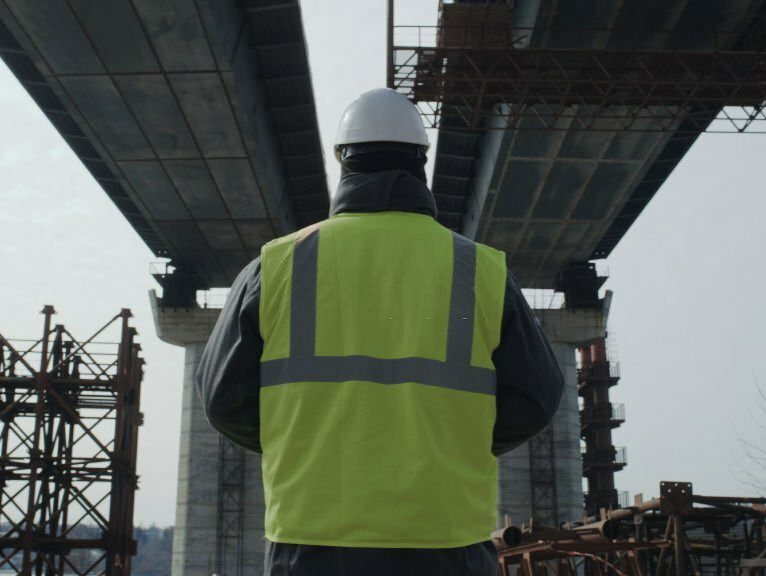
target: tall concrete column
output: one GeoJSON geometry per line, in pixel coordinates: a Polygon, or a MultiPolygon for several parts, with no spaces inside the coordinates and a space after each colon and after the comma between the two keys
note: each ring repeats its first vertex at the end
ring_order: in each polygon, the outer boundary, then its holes
{"type": "Polygon", "coordinates": [[[580,421],[578,397],[578,387],[575,345],[569,343],[550,342],[564,377],[564,389],[558,410],[551,424],[553,441],[554,474],[556,493],[556,508],[558,515],[558,522],[579,519],[583,516],[583,474],[580,444],[580,421]]]}
{"type": "Polygon", "coordinates": [[[543,522],[553,524],[581,518],[583,513],[582,466],[580,447],[580,423],[576,358],[576,347],[594,341],[605,336],[611,293],[607,292],[600,309],[554,309],[534,310],[548,338],[564,377],[564,390],[558,410],[549,426],[530,441],[499,458],[498,525],[502,525],[505,515],[509,515],[516,526],[534,517],[543,522]]]}
{"type": "MultiPolygon", "coordinates": [[[[157,334],[160,340],[185,348],[176,512],[171,572],[173,576],[211,576],[220,564],[218,538],[222,528],[221,523],[219,473],[221,461],[221,436],[211,428],[204,415],[201,403],[194,384],[194,377],[200,358],[220,311],[216,309],[184,309],[162,308],[152,290],[150,297],[157,334]]],[[[260,463],[260,455],[245,451],[241,546],[229,539],[224,549],[227,576],[238,575],[237,566],[241,566],[243,575],[258,575],[262,573],[263,559],[264,505],[260,463]]]]}

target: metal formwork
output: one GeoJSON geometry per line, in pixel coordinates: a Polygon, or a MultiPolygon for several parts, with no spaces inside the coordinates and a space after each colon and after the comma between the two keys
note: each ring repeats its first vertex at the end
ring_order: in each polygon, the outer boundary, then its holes
{"type": "Polygon", "coordinates": [[[24,575],[94,574],[129,575],[136,544],[133,535],[133,506],[137,481],[136,468],[137,434],[143,419],[139,409],[143,364],[135,330],[129,326],[130,311],[125,308],[86,340],[77,339],[62,325],[52,326],[53,306],[45,306],[42,338],[34,341],[10,340],[0,333],[0,571],[11,570],[24,575]]]}

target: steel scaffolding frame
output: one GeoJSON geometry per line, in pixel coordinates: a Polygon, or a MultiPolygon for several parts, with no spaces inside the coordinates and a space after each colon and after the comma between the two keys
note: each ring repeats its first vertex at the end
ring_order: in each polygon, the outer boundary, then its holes
{"type": "Polygon", "coordinates": [[[54,308],[45,306],[43,336],[35,341],[9,340],[0,333],[0,568],[26,575],[97,574],[128,576],[137,547],[133,535],[134,494],[137,487],[136,462],[138,428],[143,422],[139,409],[143,364],[135,329],[129,326],[130,311],[125,308],[86,340],[78,340],[62,325],[51,326],[54,308]],[[101,530],[100,538],[86,537],[86,526],[95,526],[101,530]],[[111,334],[117,336],[117,342],[100,342],[95,339],[111,334]]]}
{"type": "Polygon", "coordinates": [[[556,485],[555,460],[553,432],[553,425],[551,424],[529,441],[530,482],[531,498],[531,509],[532,517],[535,521],[550,525],[556,525],[559,521],[556,485]]]}
{"type": "Polygon", "coordinates": [[[583,400],[580,416],[581,437],[584,442],[582,453],[583,459],[583,476],[587,479],[588,490],[585,496],[585,510],[587,514],[597,514],[600,509],[614,509],[620,507],[619,494],[615,488],[614,473],[623,469],[627,463],[625,448],[615,448],[612,441],[612,430],[622,425],[625,419],[623,405],[615,405],[610,402],[610,388],[619,383],[618,371],[613,369],[606,352],[606,339],[602,338],[592,345],[578,347],[580,366],[577,371],[578,381],[578,394],[583,400]]]}
{"type": "Polygon", "coordinates": [[[220,576],[240,576],[244,573],[243,550],[244,516],[245,497],[244,493],[245,479],[245,450],[230,441],[221,435],[219,442],[218,516],[217,520],[216,571],[220,576]]]}
{"type": "Polygon", "coordinates": [[[759,22],[746,31],[661,30],[511,27],[511,11],[502,5],[440,4],[439,26],[395,26],[390,16],[388,84],[418,104],[427,127],[448,127],[452,130],[502,129],[521,130],[632,130],[666,132],[766,132],[766,28],[759,22]],[[703,45],[689,48],[689,37],[703,45]]]}

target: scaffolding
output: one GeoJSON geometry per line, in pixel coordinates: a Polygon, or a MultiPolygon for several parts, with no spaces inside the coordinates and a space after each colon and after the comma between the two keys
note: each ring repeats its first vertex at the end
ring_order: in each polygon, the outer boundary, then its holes
{"type": "Polygon", "coordinates": [[[557,525],[559,521],[558,501],[556,487],[556,470],[553,431],[553,424],[549,424],[544,430],[529,440],[530,481],[531,499],[531,511],[533,519],[538,522],[551,525],[557,525]]]}
{"type": "Polygon", "coordinates": [[[619,382],[619,372],[610,362],[607,356],[605,339],[601,339],[592,345],[579,347],[578,392],[582,400],[580,415],[580,428],[582,441],[583,475],[587,479],[588,489],[584,496],[586,514],[597,514],[600,509],[614,509],[621,506],[620,495],[615,488],[614,473],[624,468],[627,463],[626,448],[616,448],[612,441],[612,430],[622,425],[625,420],[624,405],[615,405],[610,402],[610,388],[619,382]]]}
{"type": "Polygon", "coordinates": [[[514,13],[511,3],[439,2],[438,26],[394,26],[393,16],[389,14],[388,85],[418,104],[427,127],[474,132],[486,129],[535,130],[632,130],[681,133],[718,132],[766,132],[766,24],[757,20],[745,30],[690,30],[526,27],[513,25],[514,13]]]}
{"type": "Polygon", "coordinates": [[[124,309],[84,341],[76,338],[62,325],[52,326],[53,306],[45,306],[42,338],[35,340],[11,340],[0,334],[0,570],[26,575],[99,574],[129,576],[132,556],[137,552],[133,529],[134,494],[137,487],[136,462],[138,428],[143,422],[139,409],[143,364],[135,329],[129,326],[130,310],[124,309]],[[98,338],[117,340],[104,343],[98,338]]]}
{"type": "Polygon", "coordinates": [[[244,517],[245,497],[244,493],[245,481],[245,450],[230,441],[221,435],[219,441],[219,460],[217,537],[216,548],[216,573],[222,576],[240,576],[244,573],[243,550],[244,517]]]}

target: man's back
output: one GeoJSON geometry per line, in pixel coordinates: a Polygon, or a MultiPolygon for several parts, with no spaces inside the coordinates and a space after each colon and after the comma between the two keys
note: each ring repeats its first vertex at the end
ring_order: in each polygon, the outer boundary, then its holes
{"type": "Polygon", "coordinates": [[[452,233],[426,214],[391,211],[371,213],[344,213],[264,247],[261,260],[260,331],[265,343],[261,364],[261,441],[267,505],[267,537],[273,541],[340,546],[447,548],[484,541],[494,524],[497,466],[491,451],[495,408],[495,376],[491,356],[499,343],[506,274],[503,254],[452,233]]]}
{"type": "Polygon", "coordinates": [[[564,380],[549,345],[505,263],[505,255],[453,233],[436,222],[436,201],[427,186],[424,168],[429,143],[417,109],[400,94],[387,88],[364,93],[347,108],[340,123],[334,151],[343,171],[328,220],[267,244],[256,259],[236,279],[200,362],[195,380],[211,425],[237,444],[261,453],[266,506],[266,576],[447,574],[494,576],[498,557],[488,537],[495,526],[496,457],[528,440],[550,421],[561,395],[564,380]]]}

